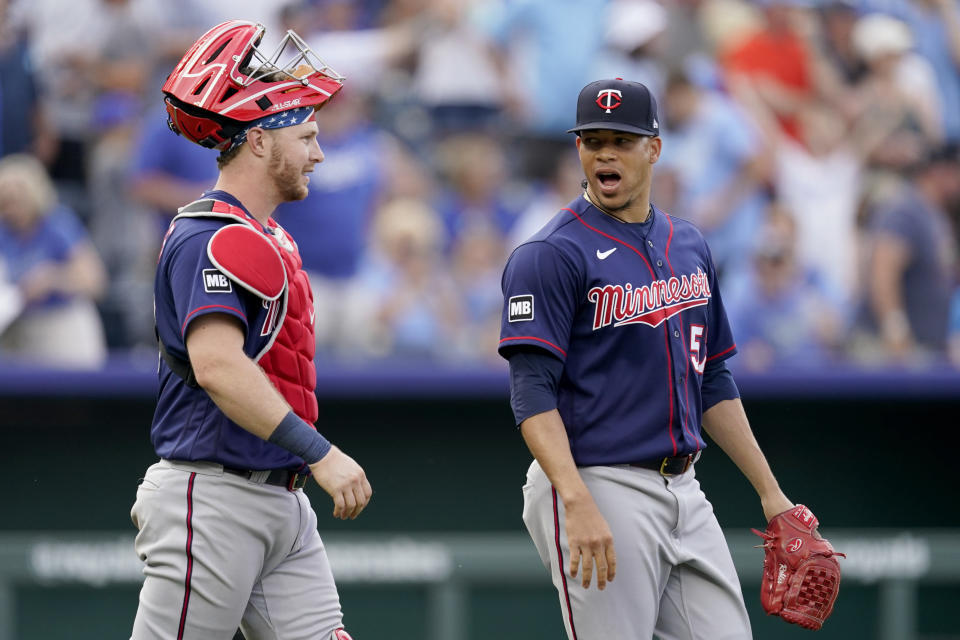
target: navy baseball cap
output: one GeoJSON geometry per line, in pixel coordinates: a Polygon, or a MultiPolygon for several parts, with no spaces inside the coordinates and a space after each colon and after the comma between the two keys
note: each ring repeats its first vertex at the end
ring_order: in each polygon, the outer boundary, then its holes
{"type": "Polygon", "coordinates": [[[626,81],[620,78],[591,82],[581,90],[578,98],[576,114],[576,126],[566,132],[579,134],[583,130],[615,130],[650,136],[659,136],[656,101],[647,87],[638,82],[626,81]]]}

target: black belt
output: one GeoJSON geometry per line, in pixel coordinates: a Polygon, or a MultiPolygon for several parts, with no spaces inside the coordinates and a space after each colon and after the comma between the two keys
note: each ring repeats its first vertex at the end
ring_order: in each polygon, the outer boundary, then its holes
{"type": "Polygon", "coordinates": [[[288,490],[293,491],[305,487],[311,475],[309,471],[305,473],[300,473],[296,470],[287,469],[257,470],[251,470],[227,467],[223,466],[223,472],[241,476],[247,479],[251,479],[257,474],[267,473],[266,478],[262,482],[270,485],[286,487],[288,490]]]}
{"type": "Polygon", "coordinates": [[[662,476],[671,476],[683,474],[699,459],[699,451],[695,454],[691,454],[683,456],[667,457],[646,461],[641,461],[629,463],[630,466],[639,467],[659,471],[662,476]]]}

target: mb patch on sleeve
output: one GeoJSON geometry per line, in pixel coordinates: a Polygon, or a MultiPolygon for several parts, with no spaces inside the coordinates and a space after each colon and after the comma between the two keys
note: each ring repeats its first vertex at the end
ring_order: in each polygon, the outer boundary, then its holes
{"type": "Polygon", "coordinates": [[[204,289],[207,293],[228,293],[232,292],[232,287],[230,279],[217,269],[203,269],[202,274],[204,289]]]}
{"type": "Polygon", "coordinates": [[[525,295],[515,296],[508,299],[508,322],[527,321],[532,321],[534,318],[534,296],[530,294],[525,295]]]}
{"type": "Polygon", "coordinates": [[[275,300],[282,294],[286,286],[286,274],[282,259],[272,240],[249,226],[240,224],[228,224],[215,232],[208,243],[207,252],[209,258],[215,267],[230,280],[261,298],[268,300],[275,300]]]}

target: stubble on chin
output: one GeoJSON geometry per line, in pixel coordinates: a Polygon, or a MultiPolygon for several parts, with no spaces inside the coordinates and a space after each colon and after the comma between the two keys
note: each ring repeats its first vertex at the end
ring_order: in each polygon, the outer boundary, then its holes
{"type": "MultiPolygon", "coordinates": [[[[287,184],[285,189],[280,192],[285,202],[302,200],[306,198],[309,192],[307,187],[298,183],[296,184],[287,184]]],[[[298,172],[297,177],[301,176],[298,172]]]]}
{"type": "Polygon", "coordinates": [[[308,196],[308,187],[302,184],[302,172],[283,159],[278,149],[274,147],[271,151],[269,174],[280,197],[283,202],[302,200],[308,196]]]}

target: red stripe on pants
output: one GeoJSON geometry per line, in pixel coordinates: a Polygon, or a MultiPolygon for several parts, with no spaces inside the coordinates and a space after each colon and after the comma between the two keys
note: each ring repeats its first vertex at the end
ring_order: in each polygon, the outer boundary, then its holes
{"type": "Polygon", "coordinates": [[[191,583],[193,562],[192,549],[193,530],[192,526],[193,504],[193,491],[195,479],[197,474],[195,472],[190,474],[186,496],[187,504],[186,526],[187,532],[185,552],[186,552],[187,567],[185,577],[185,590],[179,627],[177,636],[177,640],[183,640],[191,589],[191,583]]]}
{"type": "Polygon", "coordinates": [[[564,567],[563,555],[560,537],[559,518],[557,494],[556,489],[552,487],[553,510],[555,529],[555,540],[558,557],[559,568],[562,580],[564,594],[570,628],[573,640],[577,640],[577,635],[574,624],[571,604],[564,567]]]}

